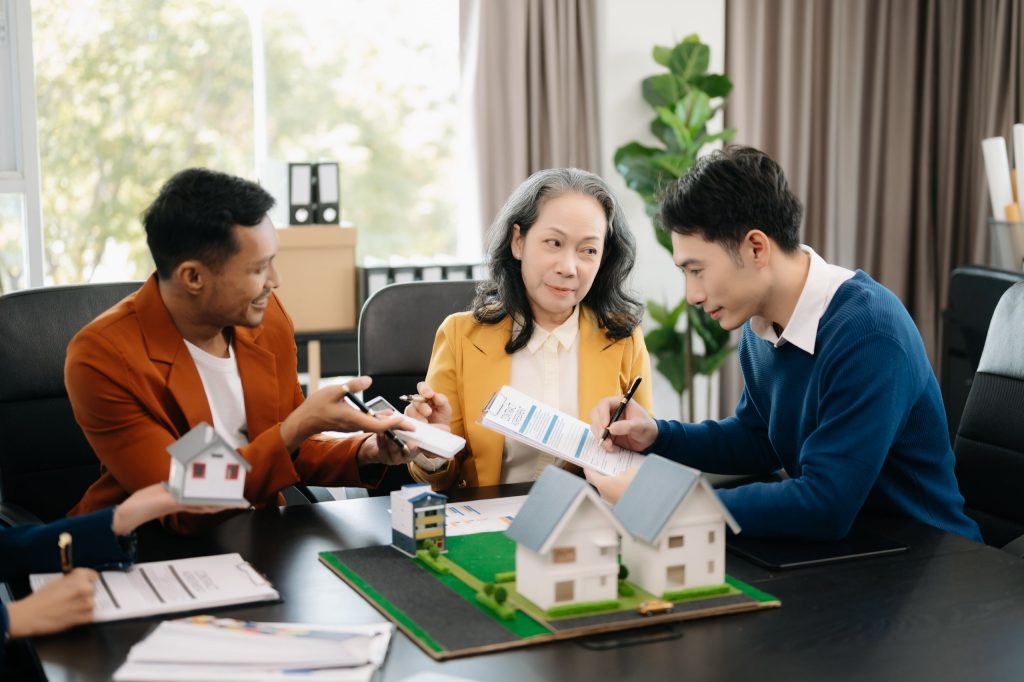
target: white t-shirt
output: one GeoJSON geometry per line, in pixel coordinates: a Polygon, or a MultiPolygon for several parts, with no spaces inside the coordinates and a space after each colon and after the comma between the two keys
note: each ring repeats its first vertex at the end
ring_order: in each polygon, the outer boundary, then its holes
{"type": "MultiPolygon", "coordinates": [[[[510,387],[574,417],[578,414],[579,328],[579,305],[562,325],[550,332],[535,324],[534,331],[527,345],[511,356],[510,387]]],[[[537,480],[544,467],[559,460],[534,448],[507,438],[504,446],[500,480],[503,484],[537,480]]],[[[513,333],[517,333],[519,328],[515,325],[513,333]]]]}
{"type": "Polygon", "coordinates": [[[237,449],[249,443],[242,385],[232,344],[228,345],[229,357],[221,358],[208,353],[186,340],[186,346],[197,367],[211,411],[214,429],[233,447],[237,449]]]}

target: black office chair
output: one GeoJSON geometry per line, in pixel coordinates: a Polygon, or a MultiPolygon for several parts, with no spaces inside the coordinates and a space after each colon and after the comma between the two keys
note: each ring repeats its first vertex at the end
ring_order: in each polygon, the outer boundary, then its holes
{"type": "Polygon", "coordinates": [[[0,523],[11,525],[39,520],[50,521],[64,516],[100,474],[98,461],[74,418],[64,383],[64,367],[67,346],[73,336],[96,316],[139,288],[140,282],[48,287],[15,292],[0,296],[0,366],[3,378],[0,382],[0,523]]]}
{"type": "MultiPolygon", "coordinates": [[[[415,392],[417,383],[425,377],[436,332],[439,326],[449,314],[470,309],[477,283],[471,280],[398,283],[387,286],[372,295],[363,306],[358,323],[358,365],[360,374],[370,376],[374,383],[365,393],[365,399],[382,396],[399,409],[405,409],[398,396],[415,392]]],[[[371,495],[385,494],[412,480],[405,467],[391,467],[384,481],[371,495]]]]}
{"type": "Polygon", "coordinates": [[[965,512],[979,523],[985,543],[1003,548],[1019,556],[1024,556],[1024,282],[1013,285],[1001,298],[992,317],[980,362],[969,393],[955,443],[956,471],[961,491],[965,498],[965,512]]]}
{"type": "Polygon", "coordinates": [[[973,265],[956,268],[951,274],[947,307],[943,312],[942,356],[940,382],[951,441],[955,438],[973,378],[978,367],[992,315],[1001,296],[1014,284],[1024,280],[1024,272],[1003,270],[973,265]]]}

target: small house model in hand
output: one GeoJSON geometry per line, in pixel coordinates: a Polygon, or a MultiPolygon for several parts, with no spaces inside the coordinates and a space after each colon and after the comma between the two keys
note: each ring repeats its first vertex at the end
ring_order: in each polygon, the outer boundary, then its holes
{"type": "Polygon", "coordinates": [[[544,610],[564,604],[613,600],[617,597],[620,536],[626,532],[606,504],[585,480],[557,467],[549,466],[543,472],[505,534],[516,542],[516,591],[544,610]]]}
{"type": "Polygon", "coordinates": [[[205,422],[201,422],[174,443],[166,448],[172,457],[167,487],[178,500],[185,504],[248,507],[249,503],[244,496],[245,475],[251,468],[251,464],[216,432],[214,428],[205,422]]]}
{"type": "Polygon", "coordinates": [[[408,484],[390,493],[392,524],[392,546],[413,557],[419,549],[424,549],[428,541],[437,546],[440,551],[446,552],[446,509],[447,497],[440,493],[434,492],[428,484],[408,484]]]}
{"type": "Polygon", "coordinates": [[[629,570],[630,581],[653,595],[666,595],[698,587],[722,585],[725,575],[725,525],[738,534],[740,528],[699,470],[681,465],[656,455],[649,455],[614,508],[613,514],[627,531],[623,536],[622,562],[629,570]]]}

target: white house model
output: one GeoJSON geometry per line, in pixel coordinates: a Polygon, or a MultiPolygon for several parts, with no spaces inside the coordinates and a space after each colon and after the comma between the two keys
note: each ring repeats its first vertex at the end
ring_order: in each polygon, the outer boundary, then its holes
{"type": "Polygon", "coordinates": [[[612,512],[625,529],[622,547],[622,562],[629,570],[629,581],[656,596],[702,586],[719,585],[724,582],[725,524],[738,534],[740,528],[700,471],[675,463],[656,455],[648,455],[612,512]]]}
{"type": "Polygon", "coordinates": [[[212,426],[203,421],[167,448],[171,456],[170,472],[167,487],[178,500],[186,504],[248,507],[249,503],[243,495],[246,473],[252,468],[247,460],[218,435],[212,426]]]}
{"type": "Polygon", "coordinates": [[[625,531],[609,508],[585,480],[556,467],[548,466],[533,486],[528,497],[505,534],[516,542],[516,591],[544,610],[563,604],[617,599],[619,538],[625,531]]]}

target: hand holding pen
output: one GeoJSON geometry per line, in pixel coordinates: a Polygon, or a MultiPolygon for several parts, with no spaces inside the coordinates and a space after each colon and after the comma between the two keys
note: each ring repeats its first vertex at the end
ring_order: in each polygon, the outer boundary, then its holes
{"type": "Polygon", "coordinates": [[[640,382],[639,376],[633,382],[626,394],[620,397],[611,397],[601,400],[591,412],[591,429],[593,434],[601,439],[601,445],[610,452],[616,446],[637,452],[643,452],[653,444],[658,434],[657,424],[641,405],[631,399],[640,382]]]}
{"type": "MultiPolygon", "coordinates": [[[[627,405],[632,398],[642,380],[642,376],[637,376],[633,381],[631,385],[620,401],[609,422],[609,426],[620,419],[627,405]]],[[[610,434],[608,426],[603,431],[600,441],[603,443],[610,434]]]]}
{"type": "MultiPolygon", "coordinates": [[[[404,441],[396,434],[392,428],[386,428],[381,431],[386,439],[391,441],[401,454],[400,461],[407,461],[412,459],[415,455],[404,441]]],[[[371,409],[353,392],[344,383],[341,387],[341,394],[342,398],[348,401],[363,413],[377,420],[377,414],[371,409]]],[[[395,462],[385,461],[384,463],[399,463],[395,462]]]]}

